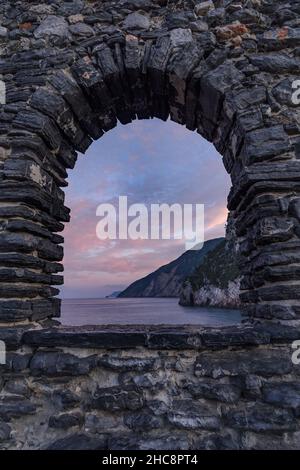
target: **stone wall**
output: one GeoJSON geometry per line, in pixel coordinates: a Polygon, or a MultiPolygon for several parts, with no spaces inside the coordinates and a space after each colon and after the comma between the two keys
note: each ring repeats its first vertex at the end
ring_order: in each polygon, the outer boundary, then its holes
{"type": "Polygon", "coordinates": [[[6,366],[0,366],[0,449],[163,449],[167,450],[206,449],[300,449],[300,367],[292,364],[292,341],[300,338],[300,330],[271,324],[252,327],[241,327],[217,329],[198,329],[186,327],[106,327],[39,329],[18,328],[2,330],[1,334],[9,349],[6,366]]]}
{"type": "Polygon", "coordinates": [[[84,0],[18,1],[0,0],[0,79],[6,87],[6,104],[0,106],[0,322],[40,321],[60,314],[57,286],[62,283],[63,238],[59,234],[70,217],[69,210],[64,203],[67,170],[74,167],[78,152],[85,152],[91,143],[120,122],[124,124],[147,118],[171,119],[210,140],[222,155],[225,168],[233,182],[227,205],[235,222],[241,254],[242,292],[241,298],[248,316],[294,324],[300,322],[300,213],[299,106],[293,102],[293,82],[299,78],[300,58],[299,0],[207,0],[118,0],[102,1],[84,0]]]}

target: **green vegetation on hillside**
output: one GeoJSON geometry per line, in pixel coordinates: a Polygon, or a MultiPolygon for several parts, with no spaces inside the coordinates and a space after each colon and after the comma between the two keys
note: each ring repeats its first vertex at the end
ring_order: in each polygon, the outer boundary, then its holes
{"type": "Polygon", "coordinates": [[[201,249],[197,250],[190,250],[185,252],[178,258],[166,265],[162,266],[158,269],[145,277],[134,282],[117,296],[119,297],[179,297],[184,280],[193,273],[197,267],[201,266],[206,255],[220,245],[224,241],[223,237],[206,241],[201,249]]]}
{"type": "Polygon", "coordinates": [[[217,245],[214,249],[207,254],[202,262],[192,275],[187,278],[185,283],[189,281],[194,291],[208,284],[224,289],[228,287],[229,282],[234,280],[239,277],[238,258],[236,254],[226,246],[226,241],[224,240],[217,245]]]}

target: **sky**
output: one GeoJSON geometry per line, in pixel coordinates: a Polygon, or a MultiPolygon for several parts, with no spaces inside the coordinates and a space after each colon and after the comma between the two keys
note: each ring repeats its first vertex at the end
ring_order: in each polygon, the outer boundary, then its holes
{"type": "Polygon", "coordinates": [[[181,255],[185,250],[184,240],[100,240],[96,234],[96,228],[100,218],[95,215],[98,204],[107,203],[113,204],[118,209],[118,196],[128,196],[128,204],[141,203],[146,205],[163,203],[198,204],[205,204],[205,240],[224,236],[227,216],[226,201],[230,186],[230,179],[224,168],[221,157],[212,145],[198,134],[170,121],[164,122],[154,119],[134,122],[125,126],[120,124],[91,145],[85,155],[80,155],[74,169],[69,172],[69,185],[66,191],[66,204],[71,210],[71,221],[65,227],[63,234],[65,238],[64,251],[65,283],[61,291],[62,298],[98,298],[123,289],[131,283],[181,255]]]}

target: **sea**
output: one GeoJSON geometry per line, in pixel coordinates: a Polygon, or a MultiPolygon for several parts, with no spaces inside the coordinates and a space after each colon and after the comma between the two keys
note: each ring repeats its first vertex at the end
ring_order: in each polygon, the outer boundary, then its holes
{"type": "Polygon", "coordinates": [[[178,304],[178,299],[174,298],[111,298],[107,299],[66,299],[62,301],[62,315],[60,319],[62,324],[70,326],[119,324],[126,325],[134,324],[155,325],[163,324],[166,325],[177,325],[184,324],[208,326],[213,327],[235,325],[241,322],[241,314],[239,310],[205,307],[183,307],[178,304]]]}

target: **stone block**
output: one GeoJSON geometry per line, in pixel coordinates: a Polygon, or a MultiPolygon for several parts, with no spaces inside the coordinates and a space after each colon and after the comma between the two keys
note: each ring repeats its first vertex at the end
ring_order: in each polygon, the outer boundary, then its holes
{"type": "Polygon", "coordinates": [[[289,352],[281,349],[270,348],[268,349],[257,349],[255,356],[249,351],[223,351],[219,354],[203,353],[197,358],[195,365],[195,375],[198,377],[209,377],[216,378],[230,376],[246,376],[250,374],[256,374],[263,377],[271,377],[277,375],[281,375],[288,374],[292,369],[292,365],[289,352]]]}
{"type": "Polygon", "coordinates": [[[230,411],[231,412],[226,413],[225,417],[227,425],[235,429],[247,431],[262,432],[260,433],[271,432],[278,432],[291,431],[296,429],[297,423],[293,413],[289,410],[275,408],[260,404],[254,404],[253,406],[241,407],[239,409],[230,411]]]}
{"type": "Polygon", "coordinates": [[[85,358],[80,358],[68,353],[56,352],[36,352],[34,355],[30,363],[30,369],[33,376],[50,376],[57,377],[87,375],[95,365],[95,359],[93,356],[85,358]]]}
{"type": "Polygon", "coordinates": [[[157,362],[156,358],[146,357],[132,357],[122,358],[110,356],[107,355],[99,358],[97,362],[98,366],[120,372],[133,371],[146,371],[153,370],[157,368],[156,362],[157,362]]]}
{"type": "Polygon", "coordinates": [[[11,396],[0,399],[0,419],[5,421],[9,421],[14,418],[14,419],[18,419],[24,416],[34,414],[36,411],[36,406],[28,400],[18,396],[11,396]]]}
{"type": "Polygon", "coordinates": [[[43,38],[49,36],[57,36],[66,39],[70,39],[68,24],[64,18],[59,16],[48,15],[35,30],[34,35],[36,39],[43,38]]]}
{"type": "MultiPolygon", "coordinates": [[[[10,439],[11,437],[11,428],[7,423],[0,421],[0,443],[4,442],[10,439]]],[[[1,33],[1,29],[0,31],[1,33]]]]}
{"type": "Polygon", "coordinates": [[[68,429],[76,426],[80,426],[83,422],[83,417],[84,416],[79,413],[63,413],[63,414],[51,416],[49,419],[49,427],[51,428],[67,430],[68,429]]]}
{"type": "Polygon", "coordinates": [[[57,450],[55,451],[72,450],[87,450],[92,451],[103,450],[107,449],[107,437],[104,435],[96,437],[92,437],[85,434],[77,433],[79,434],[72,434],[63,438],[58,439],[45,448],[45,450],[57,450]]]}
{"type": "Polygon", "coordinates": [[[212,400],[216,400],[221,402],[230,403],[234,403],[238,401],[241,395],[241,389],[237,384],[223,383],[217,382],[213,380],[206,379],[205,381],[196,383],[192,382],[187,384],[185,388],[195,399],[199,399],[204,398],[212,400]]]}
{"type": "Polygon", "coordinates": [[[199,402],[188,400],[182,400],[178,399],[173,402],[173,409],[168,414],[168,420],[170,424],[179,429],[194,430],[198,429],[215,430],[219,429],[221,424],[220,418],[217,412],[216,408],[212,408],[208,406],[204,406],[199,402]]]}
{"type": "Polygon", "coordinates": [[[129,386],[118,387],[98,388],[88,404],[88,408],[95,409],[107,410],[111,411],[132,410],[136,410],[141,409],[144,405],[144,400],[142,392],[138,388],[134,386],[128,385],[129,386]]]}
{"type": "Polygon", "coordinates": [[[162,419],[148,412],[142,412],[138,411],[140,412],[129,413],[125,415],[124,420],[124,424],[129,428],[135,432],[143,432],[161,428],[163,425],[162,419]]]}
{"type": "Polygon", "coordinates": [[[95,328],[92,327],[80,328],[80,331],[71,328],[65,327],[54,329],[32,330],[27,332],[23,337],[24,344],[32,346],[53,347],[66,347],[98,349],[127,349],[145,346],[146,340],[146,333],[141,331],[122,331],[122,329],[116,329],[110,330],[99,326],[95,328]]]}

